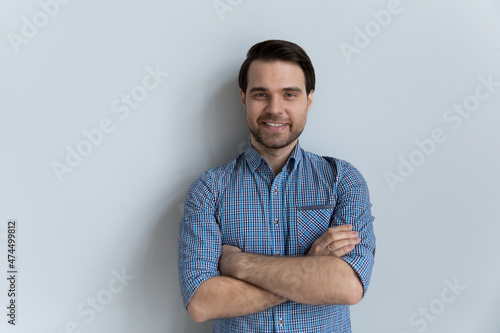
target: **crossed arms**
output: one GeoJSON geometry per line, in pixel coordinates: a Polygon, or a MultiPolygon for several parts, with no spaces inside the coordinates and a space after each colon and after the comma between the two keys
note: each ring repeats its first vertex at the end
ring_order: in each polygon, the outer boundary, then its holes
{"type": "Polygon", "coordinates": [[[212,319],[240,316],[258,312],[290,300],[301,303],[316,305],[337,304],[347,304],[352,305],[358,303],[363,295],[363,286],[357,274],[351,266],[339,257],[353,250],[355,245],[359,243],[358,232],[352,230],[352,225],[343,225],[337,227],[329,228],[321,237],[316,240],[306,256],[298,257],[285,257],[260,255],[242,252],[236,247],[228,245],[223,245],[219,262],[219,270],[222,275],[210,278],[202,283],[194,294],[187,307],[189,313],[193,320],[200,322],[212,319]]]}
{"type": "Polygon", "coordinates": [[[214,215],[217,199],[216,192],[219,181],[213,179],[213,174],[207,173],[194,183],[187,196],[183,221],[180,225],[179,252],[178,260],[181,289],[184,304],[193,320],[200,322],[210,319],[233,317],[256,313],[290,300],[298,303],[316,305],[339,304],[353,305],[360,301],[368,287],[374,261],[375,249],[375,239],[372,226],[371,206],[365,180],[355,168],[345,163],[338,163],[337,200],[330,224],[336,226],[328,229],[316,239],[305,239],[311,246],[306,256],[274,256],[243,252],[237,247],[222,244],[223,236],[214,215]]]}

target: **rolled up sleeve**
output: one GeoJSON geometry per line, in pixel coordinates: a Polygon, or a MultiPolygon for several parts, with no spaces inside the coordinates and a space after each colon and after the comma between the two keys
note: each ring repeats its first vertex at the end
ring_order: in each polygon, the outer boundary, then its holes
{"type": "Polygon", "coordinates": [[[373,224],[374,218],[371,214],[371,206],[367,184],[360,172],[348,162],[343,161],[338,165],[337,200],[337,204],[334,212],[333,221],[334,225],[349,224],[353,226],[353,231],[358,231],[361,242],[357,244],[353,250],[340,258],[348,263],[357,273],[363,285],[363,297],[365,294],[369,285],[373,269],[375,253],[375,237],[373,229],[373,224]]]}
{"type": "Polygon", "coordinates": [[[221,251],[221,236],[219,227],[214,217],[215,203],[215,199],[213,194],[212,181],[209,172],[206,172],[192,184],[187,194],[184,209],[183,217],[179,227],[178,252],[178,274],[184,307],[186,308],[196,290],[203,282],[212,277],[220,275],[218,268],[218,264],[221,251]]]}

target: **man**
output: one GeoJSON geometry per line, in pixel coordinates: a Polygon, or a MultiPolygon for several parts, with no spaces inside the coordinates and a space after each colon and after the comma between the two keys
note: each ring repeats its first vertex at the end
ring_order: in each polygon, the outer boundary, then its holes
{"type": "Polygon", "coordinates": [[[251,136],[249,149],[225,165],[205,171],[193,184],[187,194],[183,219],[180,225],[178,264],[181,289],[184,304],[193,320],[200,322],[215,318],[213,332],[351,332],[349,306],[359,302],[367,290],[374,262],[375,240],[372,225],[371,205],[365,180],[352,165],[339,159],[318,156],[300,149],[298,139],[305,126],[307,115],[312,105],[315,82],[314,70],[308,55],[296,44],[278,40],[269,40],[255,45],[250,49],[239,73],[240,94],[251,136]]]}

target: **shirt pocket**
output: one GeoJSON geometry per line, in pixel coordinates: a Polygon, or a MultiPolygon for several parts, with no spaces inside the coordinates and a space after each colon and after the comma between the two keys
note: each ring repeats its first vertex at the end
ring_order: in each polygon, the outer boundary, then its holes
{"type": "Polygon", "coordinates": [[[333,203],[328,205],[307,206],[297,207],[297,222],[299,243],[304,249],[309,250],[312,245],[330,226],[331,221],[335,206],[333,203]]]}

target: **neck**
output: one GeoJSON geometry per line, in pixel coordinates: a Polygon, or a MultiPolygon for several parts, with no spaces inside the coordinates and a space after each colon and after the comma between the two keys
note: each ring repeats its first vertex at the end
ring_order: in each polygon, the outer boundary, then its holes
{"type": "Polygon", "coordinates": [[[257,142],[252,136],[251,143],[253,147],[266,161],[272,169],[275,175],[280,174],[281,170],[287,161],[292,152],[295,147],[298,140],[296,140],[285,147],[277,149],[268,148],[257,142]]]}

